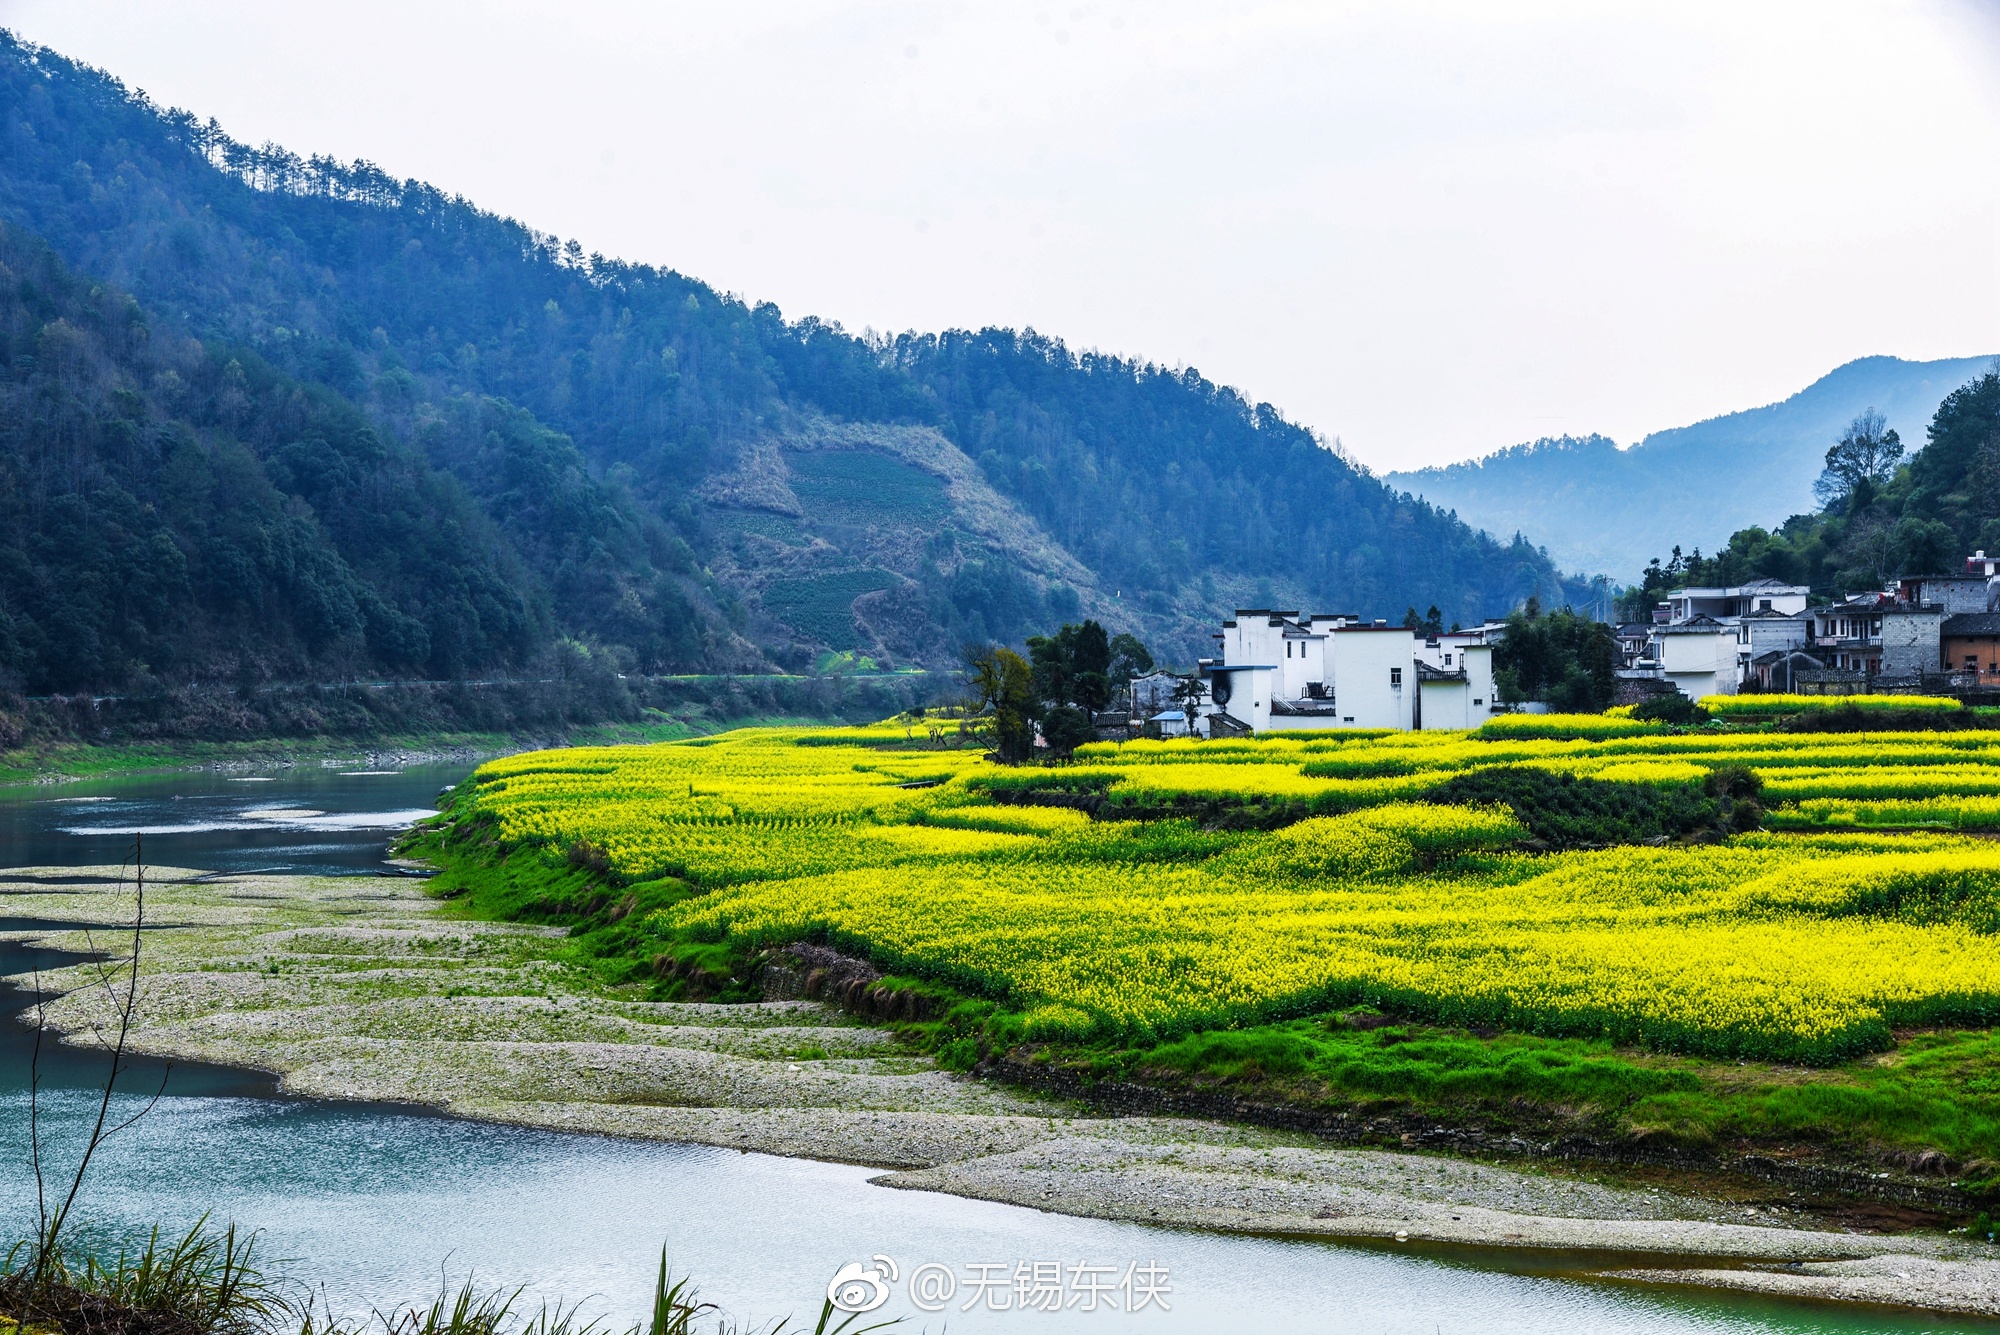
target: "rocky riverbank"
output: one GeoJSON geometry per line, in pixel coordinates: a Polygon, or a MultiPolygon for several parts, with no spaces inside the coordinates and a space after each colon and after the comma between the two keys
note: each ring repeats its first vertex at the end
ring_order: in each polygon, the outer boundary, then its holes
{"type": "MultiPolygon", "coordinates": [[[[885,1183],[1082,1215],[1223,1230],[1354,1238],[1407,1248],[1503,1248],[1576,1251],[1593,1274],[2000,1316],[2000,1263],[1989,1248],[1945,1236],[1850,1233],[1782,1201],[1751,1207],[1680,1192],[1428,1154],[1336,1147],[1310,1135],[1165,1116],[1106,1117],[1059,1098],[946,1073],[845,1011],[811,999],[732,1005],[644,1002],[606,993],[560,960],[561,934],[543,928],[453,920],[415,884],[388,879],[249,876],[195,881],[196,873],[157,869],[152,876],[141,1014],[134,1045],[149,1053],[271,1070],[290,1094],[417,1103],[496,1122],[711,1145],[882,1166],[885,1183]]],[[[130,905],[100,879],[116,868],[0,871],[0,917],[79,923],[129,920],[130,905]]],[[[94,994],[77,990],[50,1009],[52,1023],[72,1033],[90,1022],[94,994]]],[[[83,949],[81,934],[45,928],[8,934],[83,949]]],[[[44,975],[45,986],[78,987],[81,972],[44,975]]]]}

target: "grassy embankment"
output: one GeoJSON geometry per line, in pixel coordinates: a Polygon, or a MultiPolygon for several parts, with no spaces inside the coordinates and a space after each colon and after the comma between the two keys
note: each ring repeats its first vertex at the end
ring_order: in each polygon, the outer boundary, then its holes
{"type": "Polygon", "coordinates": [[[1590,1141],[1603,1153],[1802,1154],[1945,1172],[1983,1193],[2000,1157],[2000,976],[1989,960],[2000,873],[1989,844],[1939,835],[1741,834],[1771,807],[1782,823],[1816,824],[1804,804],[1838,798],[1863,825],[1871,804],[1960,801],[1977,825],[1982,795],[2000,790],[1985,731],[1850,735],[1584,725],[1545,719],[1468,737],[1340,737],[1184,747],[1097,748],[1067,768],[997,773],[968,754],[915,747],[897,726],[734,738],[654,751],[523,757],[484,770],[415,846],[448,868],[435,884],[463,913],[568,924],[574,957],[612,985],[653,996],[752,997],[764,953],[790,939],[819,940],[873,960],[907,1038],[961,1069],[984,1060],[1139,1084],[1169,1097],[1218,1096],[1374,1121],[1387,1136],[1424,1123],[1590,1141]],[[1175,811],[1251,813],[1204,829],[1175,811]],[[1039,801],[1094,804],[1099,820],[1039,801]]]}
{"type": "Polygon", "coordinates": [[[921,704],[947,688],[941,674],[920,671],[618,677],[594,668],[566,679],[475,682],[429,681],[318,684],[272,683],[252,688],[210,682],[132,696],[22,698],[0,688],[0,783],[196,765],[254,763],[392,750],[501,752],[536,746],[675,740],[747,726],[871,720],[921,704]]]}
{"type": "MultiPolygon", "coordinates": [[[[444,732],[387,735],[367,738],[335,737],[281,738],[232,741],[164,741],[152,743],[93,743],[64,740],[0,751],[0,786],[100,778],[196,768],[263,767],[298,761],[382,753],[496,755],[551,744],[551,733],[444,732]]],[[[698,717],[676,718],[663,715],[638,722],[593,724],[560,729],[561,744],[581,746],[639,745],[684,740],[744,727],[810,727],[821,721],[783,716],[755,716],[711,722],[698,717]]]]}

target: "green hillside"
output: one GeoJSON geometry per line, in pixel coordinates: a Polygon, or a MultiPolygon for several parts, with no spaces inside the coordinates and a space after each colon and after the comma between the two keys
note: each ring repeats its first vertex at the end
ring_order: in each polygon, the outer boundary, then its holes
{"type": "MultiPolygon", "coordinates": [[[[1527,543],[1496,544],[1429,506],[1397,496],[1281,415],[1195,374],[1069,351],[1054,339],[1002,330],[906,337],[885,349],[848,336],[835,325],[734,299],[675,271],[607,258],[377,168],[246,147],[190,113],[162,110],[105,75],[0,34],[0,220],[49,244],[82,283],[131,293],[148,327],[238,365],[348,424],[320,436],[374,440],[390,464],[335,468],[311,437],[246,439],[226,417],[189,423],[190,430],[246,447],[280,511],[312,514],[356,581],[355,604],[408,618],[315,641],[253,617],[236,632],[151,630],[141,649],[82,656],[53,673],[44,651],[14,647],[5,665],[26,681],[104,686],[249,655],[275,673],[303,672],[335,652],[352,670],[450,676],[523,667],[559,635],[584,639],[639,672],[801,669],[828,648],[857,648],[894,663],[944,663],[966,638],[1016,639],[1080,611],[1141,634],[1181,659],[1203,650],[1216,615],[1253,600],[1394,616],[1414,602],[1467,621],[1563,591],[1557,570],[1527,543]],[[426,562],[450,557],[492,573],[520,606],[503,634],[469,574],[433,585],[426,562]],[[405,524],[392,516],[440,496],[466,517],[455,525],[405,524]],[[376,467],[401,468],[406,484],[369,482],[376,467]]],[[[54,610],[10,583],[2,591],[16,646],[45,643],[54,610]]],[[[157,507],[156,478],[132,474],[129,494],[157,507]]],[[[11,442],[17,467],[53,442],[11,442]]]]}
{"type": "Polygon", "coordinates": [[[0,660],[33,692],[60,691],[168,675],[311,676],[372,664],[410,673],[455,674],[480,663],[524,657],[549,634],[549,596],[465,489],[333,393],[289,379],[248,352],[203,344],[152,325],[130,296],[75,278],[40,241],[0,228],[0,660]]]}

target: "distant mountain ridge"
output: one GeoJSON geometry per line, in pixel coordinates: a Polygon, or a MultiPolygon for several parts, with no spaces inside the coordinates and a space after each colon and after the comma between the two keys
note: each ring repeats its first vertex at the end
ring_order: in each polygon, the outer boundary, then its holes
{"type": "Polygon", "coordinates": [[[1919,362],[1875,355],[1847,363],[1781,402],[1652,433],[1627,450],[1602,435],[1551,438],[1514,446],[1466,463],[1385,475],[1388,484],[1454,513],[1468,523],[1500,536],[1526,532],[1565,568],[1604,572],[1621,581],[1634,578],[1648,559],[1678,545],[1716,551],[1739,529],[1776,526],[1790,516],[1815,509],[1811,486],[1822,470],[1825,451],[1856,414],[1872,406],[1883,413],[1911,454],[1924,445],[1930,420],[1943,398],[1993,365],[1993,356],[1919,362]]]}

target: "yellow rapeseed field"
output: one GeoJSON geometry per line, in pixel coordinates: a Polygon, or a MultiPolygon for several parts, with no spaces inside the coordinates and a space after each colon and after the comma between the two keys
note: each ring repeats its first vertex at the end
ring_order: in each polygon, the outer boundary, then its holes
{"type": "Polygon", "coordinates": [[[824,940],[1011,1006],[1028,1036],[1166,1036],[1367,1000],[1447,1021],[1616,1038],[1673,1050],[1827,1061],[1886,1046],[1895,1024],[1992,1023],[2000,1011],[2000,845],[1940,830],[1869,833],[1866,826],[2000,827],[2000,733],[1813,734],[1602,731],[1599,735],[1423,733],[1090,745],[1068,766],[1002,770],[971,749],[888,749],[903,727],[841,730],[751,729],[690,743],[529,753],[483,766],[447,817],[521,855],[574,860],[581,848],[627,882],[679,876],[707,892],[654,911],[658,929],[703,940],[824,940]],[[1775,830],[1704,845],[1528,853],[1506,808],[1446,807],[1415,800],[1456,774],[1516,765],[1620,783],[1683,785],[1723,765],[1746,765],[1762,778],[1775,830]],[[1185,802],[1293,803],[1282,829],[1203,833],[1175,814],[1185,802]]]}

